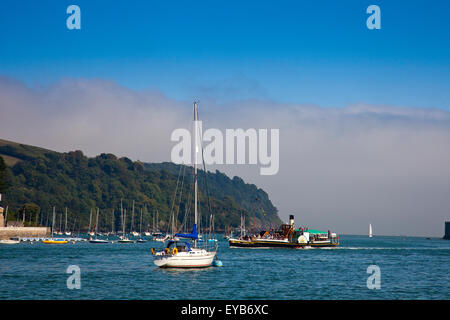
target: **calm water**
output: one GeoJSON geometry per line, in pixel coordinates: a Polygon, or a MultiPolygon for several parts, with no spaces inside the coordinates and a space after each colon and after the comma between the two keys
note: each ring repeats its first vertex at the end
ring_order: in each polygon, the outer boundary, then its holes
{"type": "Polygon", "coordinates": [[[333,249],[290,250],[286,249],[229,249],[226,241],[220,241],[219,257],[225,266],[198,270],[175,270],[159,269],[154,266],[150,249],[161,244],[151,242],[140,244],[99,244],[81,243],[62,245],[51,245],[22,243],[17,245],[0,245],[0,299],[450,299],[450,241],[409,237],[375,237],[370,239],[366,236],[341,236],[341,247],[333,249]],[[69,275],[65,271],[69,265],[78,265],[81,270],[81,290],[67,290],[66,281],[69,275]],[[366,273],[368,265],[379,265],[381,272],[381,290],[369,290],[366,285],[367,278],[371,275],[366,273]]]}

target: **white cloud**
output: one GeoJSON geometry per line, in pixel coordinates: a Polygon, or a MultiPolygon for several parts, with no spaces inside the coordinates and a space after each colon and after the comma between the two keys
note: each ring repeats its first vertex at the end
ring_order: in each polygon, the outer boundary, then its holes
{"type": "MultiPolygon", "coordinates": [[[[246,166],[222,166],[218,168],[231,175],[236,174],[266,190],[285,220],[290,213],[296,214],[296,223],[347,233],[366,233],[370,222],[374,225],[374,234],[442,235],[444,220],[450,220],[450,113],[442,110],[384,106],[356,105],[343,108],[324,108],[308,105],[281,104],[268,100],[230,101],[226,104],[217,103],[210,96],[200,101],[200,115],[206,128],[280,128],[280,172],[274,176],[258,176],[259,168],[246,166]]],[[[192,101],[175,101],[155,91],[134,91],[105,80],[66,79],[49,87],[30,88],[9,78],[0,78],[0,134],[2,138],[61,151],[80,149],[90,156],[105,152],[150,162],[169,160],[172,146],[170,135],[175,128],[189,128],[192,117],[192,101]]]]}

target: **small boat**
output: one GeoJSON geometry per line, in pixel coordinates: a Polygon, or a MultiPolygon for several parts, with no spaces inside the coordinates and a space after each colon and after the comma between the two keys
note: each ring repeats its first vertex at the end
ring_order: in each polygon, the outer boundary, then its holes
{"type": "Polygon", "coordinates": [[[18,238],[9,238],[11,239],[0,240],[0,244],[7,244],[9,245],[16,244],[20,243],[20,239],[18,238]]]}
{"type": "Polygon", "coordinates": [[[55,239],[51,238],[53,239],[46,239],[42,241],[45,244],[66,244],[69,242],[65,239],[55,239]]]}
{"type": "Polygon", "coordinates": [[[372,238],[373,237],[372,226],[373,225],[369,224],[369,238],[372,238]]]}
{"type": "Polygon", "coordinates": [[[88,241],[91,243],[101,244],[104,243],[109,243],[109,241],[108,240],[98,239],[92,239],[88,241]]]}
{"type": "Polygon", "coordinates": [[[132,240],[124,237],[124,238],[118,240],[117,242],[120,243],[135,243],[135,240],[132,240]]]}
{"type": "Polygon", "coordinates": [[[53,207],[53,214],[52,231],[51,238],[49,239],[43,239],[42,243],[43,242],[45,244],[66,244],[69,242],[65,239],[59,239],[53,238],[54,231],[55,217],[55,207],[53,207]]]}
{"type": "Polygon", "coordinates": [[[137,243],[146,243],[147,241],[147,240],[140,238],[137,240],[137,243]]]}

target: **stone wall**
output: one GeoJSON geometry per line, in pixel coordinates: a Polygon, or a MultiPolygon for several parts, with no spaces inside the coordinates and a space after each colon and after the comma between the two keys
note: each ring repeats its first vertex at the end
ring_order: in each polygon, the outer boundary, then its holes
{"type": "Polygon", "coordinates": [[[49,235],[50,233],[50,228],[42,227],[0,227],[0,239],[8,239],[12,237],[45,237],[49,235]]]}

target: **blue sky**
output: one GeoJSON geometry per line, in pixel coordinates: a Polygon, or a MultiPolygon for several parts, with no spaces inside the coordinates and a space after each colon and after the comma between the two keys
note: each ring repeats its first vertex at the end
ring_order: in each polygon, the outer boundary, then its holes
{"type": "Polygon", "coordinates": [[[0,136],[4,139],[35,145],[58,151],[81,150],[91,157],[104,151],[148,162],[169,161],[173,143],[169,138],[174,129],[190,126],[193,99],[200,99],[200,117],[209,128],[280,128],[280,170],[276,176],[259,176],[259,166],[226,166],[218,168],[230,176],[237,175],[268,192],[282,219],[294,212],[304,224],[335,230],[339,233],[366,233],[370,222],[378,234],[441,235],[450,210],[450,53],[450,1],[311,1],[120,1],[18,1],[2,0],[0,4],[0,136]],[[368,30],[366,7],[376,3],[381,9],[381,30],[368,30]],[[77,4],[81,9],[81,30],[67,30],[67,6],[77,4]]]}
{"type": "Polygon", "coordinates": [[[95,78],[110,79],[132,89],[159,89],[171,98],[186,100],[209,95],[220,100],[250,98],[338,107],[356,103],[450,109],[450,27],[447,20],[450,9],[450,2],[446,1],[179,1],[17,1],[2,0],[0,4],[0,74],[22,80],[32,86],[46,85],[67,77],[95,78]],[[81,30],[67,30],[66,25],[66,7],[76,3],[81,9],[81,30]],[[381,30],[367,30],[366,25],[366,9],[372,3],[381,7],[381,30]]]}

